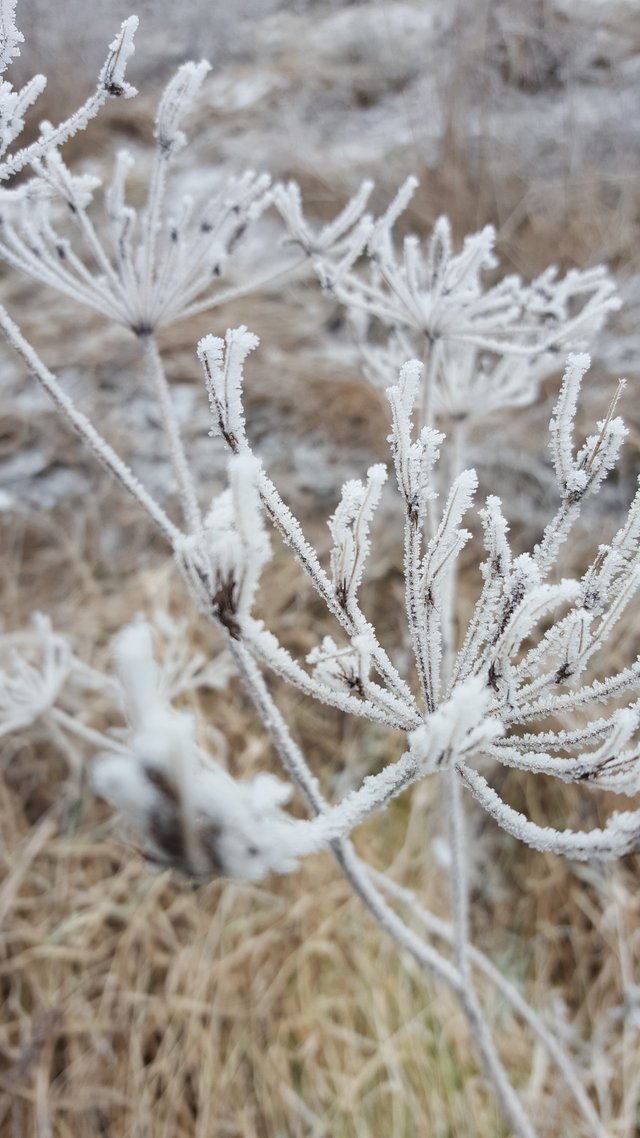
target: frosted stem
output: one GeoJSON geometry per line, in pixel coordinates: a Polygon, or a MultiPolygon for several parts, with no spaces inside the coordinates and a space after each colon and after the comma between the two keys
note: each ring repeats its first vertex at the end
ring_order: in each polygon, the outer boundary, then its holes
{"type": "Polygon", "coordinates": [[[512,1086],[498,1054],[486,1024],[483,1012],[471,983],[463,984],[462,999],[470,1030],[476,1045],[482,1057],[487,1075],[505,1116],[509,1121],[517,1138],[536,1138],[536,1133],[525,1113],[519,1098],[512,1086]]]}
{"type": "Polygon", "coordinates": [[[202,516],[198,503],[194,479],[187,458],[175,409],[173,405],[164,367],[153,335],[144,335],[141,340],[147,373],[156,393],[160,407],[164,429],[168,440],[171,462],[178,486],[184,519],[190,532],[195,533],[202,529],[202,516]]]}
{"type": "MultiPolygon", "coordinates": [[[[366,868],[356,856],[349,842],[342,839],[331,841],[331,848],[345,876],[378,923],[403,948],[410,952],[422,967],[438,976],[455,993],[459,995],[461,979],[456,968],[439,953],[409,929],[385,901],[368,877],[366,868]]],[[[229,647],[241,677],[263,724],[274,744],[284,767],[316,814],[323,814],[328,808],[315,777],[310,771],[302,753],[292,738],[287,725],[269,693],[259,669],[244,646],[229,638],[229,647]]]]}
{"type": "Polygon", "coordinates": [[[145,216],[143,222],[145,234],[142,246],[143,252],[141,271],[141,293],[143,310],[151,316],[154,312],[155,273],[157,260],[157,248],[162,206],[165,194],[168,157],[159,149],[156,154],[154,165],[149,185],[149,192],[145,216]]]}
{"type": "Polygon", "coordinates": [[[241,285],[218,291],[212,296],[205,296],[202,300],[196,301],[180,311],[181,320],[206,312],[247,295],[251,295],[258,290],[267,286],[284,276],[291,274],[304,265],[308,265],[308,258],[305,256],[264,275],[254,277],[246,285],[241,285]]]}
{"type": "Polygon", "coordinates": [[[465,829],[464,812],[459,777],[456,769],[452,766],[447,773],[449,804],[449,839],[451,858],[450,876],[452,891],[452,905],[454,917],[454,952],[456,964],[463,978],[461,997],[472,1036],[484,1062],[486,1072],[490,1079],[497,1097],[518,1138],[535,1138],[535,1134],[502,1064],[487,1026],[474,986],[469,965],[469,924],[467,858],[465,847],[465,829]]]}
{"type": "MultiPolygon", "coordinates": [[[[320,564],[315,549],[308,543],[298,522],[284,502],[270,478],[262,471],[259,482],[260,494],[265,509],[282,538],[292,549],[298,561],[331,612],[351,636],[368,631],[369,625],[353,601],[347,610],[339,603],[329,578],[320,564]]],[[[384,649],[376,642],[372,649],[372,657],[379,673],[397,697],[409,706],[412,712],[415,708],[415,702],[409,687],[396,670],[384,649]]]]}
{"type": "Polygon", "coordinates": [[[111,736],[107,736],[83,723],[74,716],[70,715],[58,707],[52,707],[47,715],[66,731],[73,734],[101,750],[111,750],[125,755],[129,753],[128,748],[120,743],[111,736]]]}
{"type": "Polygon", "coordinates": [[[0,306],[0,327],[9,343],[26,364],[29,370],[50,396],[63,415],[90,448],[98,459],[134,497],[145,512],[159,528],[172,546],[182,537],[181,532],[170,520],[163,509],[153,498],[128,466],[97,431],[91,422],[75,405],[73,401],[61,387],[58,380],[44,365],[33,348],[24,338],[18,327],[8,315],[4,308],[0,306]]]}
{"type": "MultiPolygon", "coordinates": [[[[483,952],[470,943],[468,949],[468,958],[471,964],[486,976],[511,1005],[516,1013],[526,1022],[535,1036],[546,1050],[552,1062],[556,1064],[595,1138],[607,1138],[593,1105],[583,1085],[569,1056],[538,1014],[522,995],[518,988],[499,970],[483,952]]],[[[369,875],[383,891],[408,907],[412,915],[433,935],[453,946],[456,933],[451,925],[420,905],[414,892],[399,885],[384,873],[369,868],[369,875]]]]}
{"type": "MultiPolygon", "coordinates": [[[[409,951],[421,967],[432,972],[444,981],[461,1002],[488,1078],[517,1138],[536,1138],[528,1121],[518,1098],[509,1081],[484,1021],[477,998],[458,969],[413,933],[386,902],[369,877],[367,869],[358,859],[348,841],[337,839],[330,845],[345,876],[382,929],[390,935],[399,946],[409,951]]],[[[303,755],[291,737],[286,724],[269,693],[260,672],[248,653],[240,643],[230,640],[229,645],[240,674],[266,728],[274,743],[285,768],[301,790],[316,813],[324,813],[328,808],[316,780],[309,770],[303,755]]]]}
{"type": "Polygon", "coordinates": [[[457,965],[466,980],[469,976],[467,955],[469,938],[469,894],[466,854],[464,806],[461,798],[459,778],[454,766],[446,772],[447,792],[449,808],[449,840],[451,860],[450,876],[452,895],[452,908],[454,915],[455,956],[457,965]]]}
{"type": "MultiPolygon", "coordinates": [[[[453,668],[455,659],[457,622],[456,604],[457,598],[458,558],[454,557],[450,562],[449,570],[442,587],[442,659],[441,664],[442,690],[446,692],[453,668]]],[[[450,461],[446,486],[452,486],[465,465],[466,427],[464,422],[455,422],[452,427],[449,452],[450,461]]]]}
{"type": "Polygon", "coordinates": [[[405,601],[412,649],[424,703],[427,713],[432,713],[435,709],[433,686],[433,677],[430,665],[429,647],[425,633],[424,610],[420,577],[421,534],[417,518],[407,511],[404,522],[404,555],[405,601]]]}
{"type": "Polygon", "coordinates": [[[278,642],[277,638],[254,624],[243,627],[243,640],[254,656],[277,674],[304,693],[330,706],[334,706],[343,711],[384,724],[393,728],[407,731],[419,726],[422,720],[417,712],[410,714],[404,705],[373,684],[367,685],[364,694],[365,698],[359,698],[344,691],[336,690],[310,676],[278,642]]]}

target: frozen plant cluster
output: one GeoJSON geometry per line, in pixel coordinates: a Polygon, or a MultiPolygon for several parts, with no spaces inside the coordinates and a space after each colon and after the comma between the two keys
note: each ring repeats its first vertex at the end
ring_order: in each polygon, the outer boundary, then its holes
{"type": "MultiPolygon", "coordinates": [[[[260,879],[269,872],[290,872],[310,853],[327,848],[378,924],[458,998],[494,1092],[514,1135],[531,1138],[536,1132],[497,1052],[475,987],[474,968],[483,970],[529,1024],[563,1075],[591,1133],[603,1138],[603,1125],[571,1061],[545,1024],[470,941],[465,792],[507,832],[533,848],[579,859],[612,859],[640,848],[640,809],[613,812],[602,829],[579,831],[535,824],[505,803],[490,781],[496,764],[635,796],[639,788],[638,700],[640,661],[604,677],[595,670],[608,640],[640,586],[640,491],[612,540],[599,546],[583,575],[564,579],[557,570],[560,553],[583,508],[617,464],[626,431],[615,411],[619,390],[591,435],[576,443],[576,410],[589,359],[580,349],[617,303],[606,271],[547,272],[528,286],[516,277],[494,280],[493,232],[487,227],[454,253],[448,222],[440,220],[426,248],[410,234],[400,245],[394,233],[416,187],[411,178],[379,219],[366,213],[371,186],[365,183],[336,220],[318,229],[306,219],[299,190],[251,173],[229,180],[220,193],[174,202],[168,189],[172,163],[187,141],[183,127],[207,72],[206,63],[181,66],[159,102],[147,199],[138,211],[125,198],[128,155],[120,155],[104,198],[104,223],[95,221],[96,179],[71,172],[59,147],[110,99],[134,94],[125,77],[137,22],[132,16],[112,43],[94,97],[58,128],[45,123],[36,142],[9,155],[42,79],[17,92],[4,80],[0,92],[2,179],[26,169],[30,177],[1,190],[0,254],[7,263],[128,328],[138,341],[158,402],[183,516],[172,519],[56,379],[4,309],[0,309],[0,326],[7,341],[70,423],[166,537],[197,610],[216,626],[284,768],[286,783],[266,773],[238,782],[199,744],[197,722],[172,704],[181,688],[167,685],[154,656],[151,627],[142,621],[122,630],[115,643],[117,681],[93,680],[124,703],[128,731],[106,736],[70,721],[56,703],[77,667],[73,653],[42,618],[35,623],[42,663],[13,654],[0,677],[0,731],[23,730],[31,722],[54,724],[87,747],[96,790],[114,803],[151,860],[199,878],[215,875],[260,879]],[[285,235],[326,292],[346,307],[368,369],[388,396],[390,457],[402,519],[406,637],[414,669],[401,671],[364,609],[361,592],[388,467],[378,464],[345,485],[329,525],[333,549],[325,566],[252,449],[246,429],[243,388],[259,340],[243,326],[203,338],[197,348],[210,408],[212,432],[229,448],[228,487],[211,501],[188,462],[156,338],[158,327],[214,306],[230,295],[218,285],[230,256],[265,209],[278,211],[285,235]],[[554,369],[559,356],[568,359],[549,433],[559,506],[531,551],[515,555],[500,500],[493,495],[478,504],[478,475],[464,464],[468,429],[477,419],[534,399],[540,379],[554,369]],[[410,893],[362,863],[348,840],[355,827],[415,783],[437,776],[447,805],[452,923],[448,925],[425,912],[410,893]],[[317,701],[405,736],[401,752],[336,803],[329,803],[265,681],[270,672],[317,701]],[[270,527],[279,532],[336,624],[301,661],[254,612],[262,571],[271,557],[270,527]],[[458,564],[473,528],[482,533],[478,594],[467,627],[458,630],[458,564]],[[311,816],[297,819],[283,808],[296,787],[311,816]],[[408,903],[424,927],[420,935],[401,914],[408,903]]],[[[19,45],[12,0],[0,0],[1,59],[5,67],[19,45]]]]}

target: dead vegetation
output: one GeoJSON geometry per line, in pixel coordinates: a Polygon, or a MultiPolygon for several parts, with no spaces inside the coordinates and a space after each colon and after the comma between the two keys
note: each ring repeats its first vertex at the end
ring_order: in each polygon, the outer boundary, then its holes
{"type": "MultiPolygon", "coordinates": [[[[55,739],[37,729],[1,740],[0,806],[0,1135],[69,1138],[395,1138],[504,1135],[456,1006],[375,930],[327,855],[313,858],[292,878],[271,879],[263,886],[217,883],[198,887],[150,871],[137,852],[117,841],[108,809],[96,802],[55,739]]],[[[637,861],[576,867],[518,846],[486,824],[477,830],[474,893],[477,942],[506,974],[519,982],[531,1003],[563,1030],[612,1138],[640,1135],[637,982],[640,952],[637,861]]],[[[640,201],[628,175],[623,142],[605,172],[575,143],[581,162],[566,158],[563,138],[551,139],[559,159],[529,178],[523,154],[507,154],[492,137],[469,139],[470,107],[480,88],[486,109],[495,104],[489,60],[505,88],[531,100],[579,80],[571,69],[571,14],[559,57],[546,24],[532,33],[524,20],[516,36],[485,21],[485,37],[461,48],[448,68],[438,154],[422,162],[422,193],[412,222],[425,228],[446,209],[459,236],[490,220],[498,226],[501,256],[527,277],[552,261],[582,265],[606,259],[624,273],[636,274],[640,201]]],[[[6,485],[17,506],[0,514],[0,594],[6,629],[22,627],[33,610],[44,609],[87,661],[107,668],[109,637],[137,611],[183,611],[184,595],[160,543],[130,503],[42,403],[35,414],[13,360],[5,363],[0,452],[3,464],[26,450],[40,454],[40,467],[6,485]],[[61,468],[82,478],[38,509],[38,493],[61,468]]],[[[278,355],[281,384],[275,391],[261,375],[248,393],[249,422],[279,485],[293,495],[311,534],[321,535],[344,471],[338,456],[346,444],[354,475],[379,449],[387,429],[383,404],[351,368],[321,360],[322,346],[341,331],[313,290],[283,288],[214,314],[216,332],[242,317],[278,355]],[[300,479],[295,450],[313,445],[323,456],[313,486],[300,479]]],[[[381,195],[424,156],[410,93],[422,70],[390,71],[380,39],[365,41],[364,59],[316,59],[311,77],[302,68],[318,15],[303,8],[281,17],[306,35],[296,50],[286,26],[275,67],[284,87],[274,86],[266,107],[242,107],[209,128],[227,158],[258,137],[267,111],[289,130],[296,116],[296,86],[308,81],[306,109],[322,94],[326,124],[350,103],[370,130],[373,109],[409,123],[408,138],[388,156],[384,128],[376,177],[381,195]]],[[[122,335],[38,292],[29,327],[50,365],[70,371],[112,431],[141,445],[151,471],[160,466],[154,428],[126,418],[137,388],[134,353],[122,335]],[[87,375],[84,359],[105,360],[87,375]]],[[[444,883],[437,844],[438,788],[428,781],[358,832],[356,843],[372,861],[418,891],[432,910],[443,911],[444,883]]],[[[480,989],[505,1061],[548,1138],[578,1138],[584,1132],[553,1071],[522,1025],[484,979],[480,989]]],[[[389,739],[288,694],[284,706],[327,791],[383,763],[389,739]]],[[[275,764],[236,681],[227,692],[199,695],[201,718],[214,724],[230,771],[248,775],[275,764]]],[[[319,155],[320,130],[293,158],[289,141],[274,147],[272,171],[294,173],[319,215],[362,174],[357,162],[341,168],[337,146],[319,155]]],[[[287,644],[307,648],[306,621],[318,615],[304,584],[278,552],[262,595],[287,644]]],[[[595,820],[595,801],[563,786],[534,783],[510,772],[504,793],[533,819],[595,820]]],[[[212,323],[203,316],[166,334],[171,378],[188,388],[200,383],[192,346],[212,323]]],[[[391,547],[378,567],[369,597],[392,636],[401,582],[391,547]]],[[[221,455],[209,455],[206,424],[194,428],[212,494],[219,486],[221,455]]],[[[3,294],[15,311],[27,311],[35,286],[3,281],[3,294]]],[[[630,398],[622,410],[632,426],[628,479],[637,469],[637,413],[630,398]]],[[[219,651],[214,634],[192,619],[188,636],[204,651],[219,651]]],[[[629,624],[618,634],[620,655],[636,657],[639,633],[629,624]]],[[[545,407],[526,413],[513,447],[525,446],[545,407]]],[[[257,62],[231,64],[225,76],[230,87],[255,74],[257,62]]],[[[78,706],[74,714],[101,727],[113,710],[78,706]]],[[[407,7],[386,2],[361,6],[364,14],[407,7]]],[[[271,126],[254,164],[265,165],[271,126]]]]}

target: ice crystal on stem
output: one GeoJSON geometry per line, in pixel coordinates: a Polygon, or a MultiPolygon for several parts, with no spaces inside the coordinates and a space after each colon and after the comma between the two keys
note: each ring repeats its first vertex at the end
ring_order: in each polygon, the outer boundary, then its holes
{"type": "Polygon", "coordinates": [[[20,55],[20,44],[24,42],[24,36],[17,30],[15,19],[16,0],[1,0],[0,5],[0,74],[4,71],[13,58],[20,55]]]}
{"type": "Polygon", "coordinates": [[[203,366],[211,410],[215,423],[212,433],[217,430],[233,452],[247,448],[241,390],[244,363],[247,357],[259,344],[258,338],[242,326],[236,329],[228,330],[224,341],[212,335],[204,337],[198,344],[198,356],[203,366]]]}
{"type": "MultiPolygon", "coordinates": [[[[138,92],[125,78],[128,63],[134,51],[134,38],[138,25],[137,17],[132,16],[124,21],[118,34],[109,46],[109,52],[99,76],[95,93],[75,112],[66,120],[55,127],[48,123],[42,124],[40,137],[33,143],[8,155],[8,148],[18,138],[24,127],[24,114],[43,91],[47,80],[42,76],[36,76],[19,92],[15,92],[11,84],[3,79],[0,83],[0,181],[5,180],[41,159],[55,148],[61,146],[77,133],[85,129],[110,97],[132,98],[138,92]]],[[[5,70],[12,57],[19,53],[18,43],[24,39],[15,26],[15,0],[2,0],[0,12],[0,72],[5,70]]]]}
{"type": "Polygon", "coordinates": [[[270,542],[263,523],[257,485],[260,465],[250,453],[233,455],[228,464],[230,487],[214,500],[204,522],[203,531],[180,542],[177,551],[179,560],[186,572],[186,579],[204,611],[212,615],[235,637],[240,636],[240,623],[249,617],[262,569],[270,557],[270,542]]]}
{"type": "Polygon", "coordinates": [[[366,560],[371,545],[369,531],[373,515],[379,502],[383,486],[387,476],[386,468],[380,463],[368,469],[366,485],[357,479],[344,483],[340,504],[328,524],[334,543],[331,555],[331,567],[334,589],[341,605],[345,608],[354,600],[362,580],[366,560]]]}
{"type": "Polygon", "coordinates": [[[325,286],[332,291],[362,253],[370,236],[372,223],[370,216],[364,213],[374,183],[366,180],[338,216],[331,222],[315,231],[303,214],[301,193],[297,184],[292,182],[274,187],[274,202],[286,223],[290,241],[299,247],[310,261],[325,286]]]}

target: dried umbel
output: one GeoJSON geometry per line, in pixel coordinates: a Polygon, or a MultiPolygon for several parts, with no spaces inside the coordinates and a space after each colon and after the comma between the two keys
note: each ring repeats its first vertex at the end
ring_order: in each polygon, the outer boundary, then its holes
{"type": "MultiPolygon", "coordinates": [[[[173,220],[165,213],[165,171],[185,143],[183,120],[207,71],[203,63],[183,66],[162,98],[156,124],[157,147],[145,209],[138,217],[124,199],[127,158],[121,156],[107,200],[108,255],[87,211],[96,185],[68,170],[57,149],[66,132],[44,131],[37,143],[0,168],[5,175],[30,164],[33,178],[4,197],[0,253],[9,262],[132,329],[139,338],[157,398],[182,512],[181,522],[173,520],[60,385],[2,308],[0,326],[7,340],[104,465],[115,475],[166,538],[198,609],[218,627],[255,710],[287,773],[287,786],[265,773],[246,783],[235,781],[197,743],[197,725],[162,686],[146,624],[127,627],[116,642],[117,669],[130,727],[126,740],[77,731],[94,755],[94,786],[117,806],[149,857],[199,878],[214,874],[258,878],[269,872],[290,872],[305,855],[327,847],[379,926],[454,993],[464,1011],[487,1074],[514,1135],[530,1138],[535,1132],[499,1058],[475,990],[472,967],[482,967],[528,1022],[566,1080],[592,1134],[604,1137],[596,1111],[563,1050],[520,996],[471,945],[464,789],[502,828],[533,847],[577,858],[615,858],[640,847],[640,809],[615,812],[601,829],[580,831],[535,824],[512,809],[491,783],[495,763],[633,796],[638,790],[638,660],[611,674],[599,674],[595,665],[640,585],[640,491],[611,541],[598,547],[587,570],[571,579],[559,576],[560,553],[588,498],[598,493],[617,461],[626,432],[613,401],[592,435],[574,444],[577,399],[589,358],[570,354],[549,432],[559,505],[533,549],[515,555],[502,505],[494,494],[479,504],[477,473],[468,466],[463,422],[530,400],[558,354],[577,347],[617,303],[603,269],[557,277],[553,269],[528,286],[515,277],[488,283],[485,272],[495,269],[492,231],[484,229],[454,254],[448,224],[441,219],[425,249],[411,236],[398,254],[392,232],[416,187],[410,179],[377,222],[365,213],[371,185],[365,184],[335,221],[317,230],[305,219],[297,187],[274,187],[273,198],[288,234],[329,292],[355,314],[359,337],[366,337],[370,320],[386,327],[391,338],[383,352],[369,342],[362,349],[388,390],[391,456],[402,523],[406,626],[400,638],[402,669],[363,609],[361,594],[388,468],[379,463],[345,485],[329,524],[332,548],[326,568],[251,448],[243,408],[244,369],[259,341],[243,325],[199,344],[213,431],[230,450],[229,487],[210,502],[211,488],[199,486],[182,440],[153,329],[217,302],[212,280],[247,224],[271,203],[266,179],[249,174],[234,181],[209,218],[184,202],[173,220]],[[365,819],[426,776],[439,780],[447,805],[452,927],[421,911],[416,899],[357,859],[348,836],[365,819]],[[407,741],[388,765],[330,805],[266,683],[264,673],[273,672],[310,698],[398,733],[407,741]],[[262,570],[270,557],[269,525],[274,525],[337,625],[301,662],[253,612],[262,570]],[[466,626],[457,633],[458,563],[474,528],[482,531],[478,597],[466,626]],[[96,276],[56,226],[54,211],[64,202],[99,271],[96,276]],[[449,956],[403,921],[396,907],[408,899],[428,930],[453,948],[449,956]],[[311,817],[299,820],[283,809],[294,785],[302,793],[311,817]]],[[[56,650],[40,678],[18,667],[6,682],[32,690],[35,715],[49,714],[68,664],[56,650]]],[[[134,24],[128,20],[114,45],[99,83],[100,97],[132,93],[123,79],[134,24]]],[[[0,5],[5,31],[0,56],[6,64],[17,45],[11,2],[0,5]]],[[[6,140],[13,95],[1,88],[6,140]]]]}
{"type": "Polygon", "coordinates": [[[88,175],[74,176],[54,144],[28,161],[33,175],[17,189],[3,190],[0,196],[0,256],[13,267],[57,289],[145,339],[159,328],[211,306],[219,299],[220,285],[228,258],[251,224],[269,204],[269,178],[248,173],[211,184],[197,203],[187,194],[176,203],[168,198],[168,179],[175,157],[188,141],[181,127],[195,101],[209,68],[207,63],[183,64],[161,98],[156,121],[156,144],[145,207],[138,212],[126,199],[126,183],[135,162],[127,150],[118,153],[112,180],[104,194],[104,227],[96,226],[92,204],[101,179],[88,175]]]}
{"type": "Polygon", "coordinates": [[[440,217],[425,248],[413,233],[405,237],[398,252],[393,231],[418,188],[417,178],[409,177],[379,220],[362,215],[372,186],[366,183],[333,225],[325,227],[315,239],[303,217],[301,199],[295,187],[274,190],[274,197],[291,237],[305,249],[324,288],[347,308],[351,325],[368,377],[382,388],[411,356],[424,361],[428,372],[421,399],[420,421],[429,424],[439,417],[479,420],[508,407],[525,405],[536,398],[540,380],[556,370],[559,355],[582,347],[601,327],[608,314],[620,306],[610,277],[603,267],[571,271],[562,279],[552,266],[529,285],[513,274],[491,284],[491,275],[498,265],[494,252],[495,232],[491,225],[467,238],[460,253],[454,253],[449,219],[440,217]],[[368,337],[373,323],[388,331],[386,344],[368,337]],[[337,237],[342,241],[337,253],[328,244],[337,237]],[[342,229],[351,226],[348,240],[342,229]]]}

